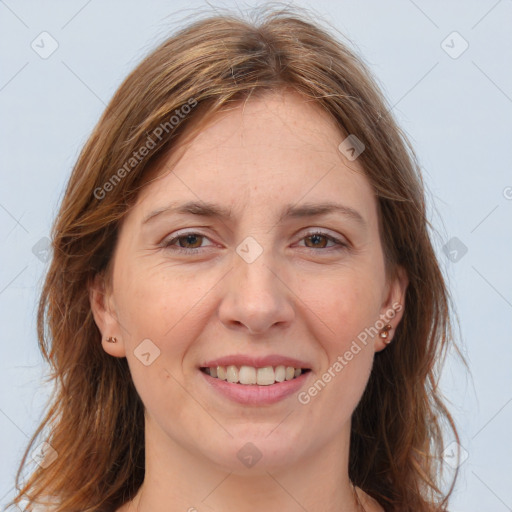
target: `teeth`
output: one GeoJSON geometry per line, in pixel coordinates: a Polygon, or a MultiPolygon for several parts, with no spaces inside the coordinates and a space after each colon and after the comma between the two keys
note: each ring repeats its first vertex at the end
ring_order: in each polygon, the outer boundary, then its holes
{"type": "Polygon", "coordinates": [[[227,381],[233,383],[237,383],[239,379],[239,372],[237,367],[232,365],[231,365],[226,368],[226,373],[227,381]]]}
{"type": "Polygon", "coordinates": [[[273,367],[269,366],[270,367],[265,367],[257,369],[257,385],[270,385],[275,383],[275,373],[273,367]]]}
{"type": "Polygon", "coordinates": [[[288,366],[280,365],[276,367],[269,366],[261,368],[257,368],[248,366],[241,366],[239,369],[236,365],[231,365],[226,367],[222,366],[207,368],[204,371],[212,377],[222,380],[226,380],[231,383],[239,383],[245,385],[256,385],[266,386],[285,381],[291,380],[302,374],[302,369],[288,366]]]}
{"type": "Polygon", "coordinates": [[[247,366],[241,366],[239,373],[239,383],[247,385],[253,385],[257,383],[257,373],[256,368],[247,366]]]}
{"type": "Polygon", "coordinates": [[[281,382],[285,380],[286,376],[286,369],[283,365],[276,367],[275,372],[275,378],[276,382],[281,382]]]}

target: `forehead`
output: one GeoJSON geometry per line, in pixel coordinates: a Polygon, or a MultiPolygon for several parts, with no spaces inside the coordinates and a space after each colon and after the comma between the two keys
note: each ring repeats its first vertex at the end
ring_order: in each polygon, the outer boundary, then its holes
{"type": "Polygon", "coordinates": [[[357,208],[370,223],[376,215],[376,202],[372,188],[357,160],[349,162],[337,148],[347,135],[343,133],[330,116],[311,100],[289,91],[279,91],[253,97],[213,116],[194,138],[174,151],[163,164],[158,179],[143,189],[136,206],[138,213],[144,217],[157,206],[163,206],[170,201],[199,201],[220,203],[240,213],[264,205],[266,214],[281,214],[280,205],[320,202],[345,202],[347,207],[357,208]]]}

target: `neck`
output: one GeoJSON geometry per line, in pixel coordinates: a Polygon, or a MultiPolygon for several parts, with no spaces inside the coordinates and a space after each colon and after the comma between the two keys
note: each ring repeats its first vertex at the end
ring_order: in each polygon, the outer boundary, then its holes
{"type": "Polygon", "coordinates": [[[365,509],[359,504],[348,476],[348,460],[350,425],[346,426],[334,441],[327,445],[314,447],[301,459],[290,465],[271,464],[264,457],[251,468],[242,471],[239,466],[231,468],[220,467],[213,456],[208,458],[175,442],[154,423],[146,418],[146,469],[144,482],[134,499],[119,511],[128,512],[194,512],[209,509],[213,510],[254,512],[269,511],[304,512],[360,512],[365,509]]]}

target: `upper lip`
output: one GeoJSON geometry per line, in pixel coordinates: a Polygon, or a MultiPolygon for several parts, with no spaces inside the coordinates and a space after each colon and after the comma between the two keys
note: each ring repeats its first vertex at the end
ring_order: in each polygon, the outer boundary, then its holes
{"type": "Polygon", "coordinates": [[[202,364],[201,367],[234,366],[248,366],[257,368],[261,368],[271,366],[275,367],[280,365],[293,367],[295,368],[310,369],[310,364],[295,358],[275,354],[259,357],[240,354],[238,355],[230,355],[207,361],[202,364]]]}

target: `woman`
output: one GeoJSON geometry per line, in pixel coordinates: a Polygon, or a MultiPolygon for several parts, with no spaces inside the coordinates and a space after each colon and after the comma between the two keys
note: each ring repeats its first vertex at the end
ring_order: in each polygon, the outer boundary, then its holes
{"type": "Polygon", "coordinates": [[[52,504],[51,510],[142,512],[210,510],[343,511],[444,511],[452,488],[441,490],[442,421],[447,420],[457,440],[457,432],[437,390],[437,367],[450,339],[448,295],[429,237],[421,178],[414,155],[366,68],[348,48],[299,12],[288,9],[262,12],[260,21],[250,22],[231,16],[214,16],[190,25],[163,43],[132,72],[117,91],[84,148],[73,171],[53,231],[54,254],[41,298],[38,321],[40,345],[52,368],[57,390],[44,421],[34,436],[47,429],[37,467],[14,500],[52,504]]]}

